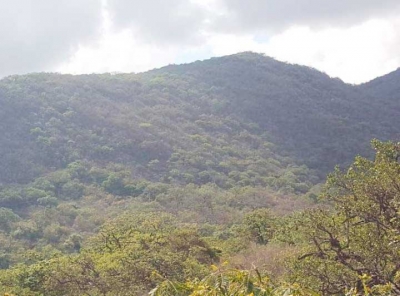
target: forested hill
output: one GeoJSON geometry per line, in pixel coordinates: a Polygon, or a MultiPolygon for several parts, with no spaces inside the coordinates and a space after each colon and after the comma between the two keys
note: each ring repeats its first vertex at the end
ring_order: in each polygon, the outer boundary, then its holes
{"type": "Polygon", "coordinates": [[[366,154],[371,138],[388,139],[399,137],[400,117],[400,95],[389,95],[396,93],[400,81],[399,72],[379,78],[360,87],[347,84],[338,79],[333,79],[323,73],[308,67],[283,63],[261,55],[250,53],[244,53],[185,65],[166,67],[157,71],[150,71],[145,77],[162,77],[169,81],[183,79],[200,88],[210,87],[216,98],[214,102],[218,105],[220,114],[234,114],[245,120],[254,122],[271,135],[274,143],[279,144],[281,149],[288,150],[310,166],[324,172],[330,171],[337,164],[348,164],[357,153],[366,154]]]}
{"type": "MultiPolygon", "coordinates": [[[[400,115],[398,100],[381,90],[386,80],[393,86],[397,76],[392,75],[359,87],[351,86],[308,67],[286,64],[258,54],[244,53],[185,65],[171,66],[141,74],[99,75],[82,75],[36,74],[7,77],[0,82],[0,128],[1,136],[0,183],[27,182],[55,170],[64,168],[75,161],[84,161],[100,167],[119,164],[127,167],[136,179],[150,179],[154,181],[203,184],[210,182],[229,188],[241,180],[245,184],[279,184],[285,181],[277,181],[287,167],[305,164],[323,176],[337,164],[347,165],[357,153],[367,154],[370,140],[374,138],[385,140],[399,137],[400,115]]],[[[303,183],[300,176],[296,182],[303,183]]]]}
{"type": "MultiPolygon", "coordinates": [[[[338,171],[330,178],[327,203],[317,199],[322,181],[336,164],[346,166],[359,154],[374,157],[369,148],[371,139],[399,141],[400,107],[397,91],[398,73],[394,73],[360,86],[349,85],[311,68],[287,64],[255,53],[242,53],[184,65],[170,66],[140,74],[64,75],[42,73],[8,77],[0,80],[0,294],[28,296],[54,295],[145,295],[152,289],[152,295],[177,295],[174,285],[170,294],[154,288],[165,280],[177,282],[186,292],[178,295],[189,295],[194,287],[190,280],[203,287],[199,279],[210,275],[209,265],[229,261],[230,267],[243,268],[256,261],[261,271],[278,279],[300,273],[298,280],[308,288],[320,291],[325,287],[344,291],[360,280],[360,273],[349,273],[347,261],[339,272],[335,264],[327,263],[328,271],[315,264],[322,258],[346,258],[373,268],[371,275],[385,274],[371,283],[386,283],[386,277],[396,273],[398,252],[392,241],[399,241],[397,231],[387,231],[388,237],[382,237],[380,228],[376,231],[360,221],[378,213],[386,230],[399,226],[392,216],[399,213],[393,194],[398,194],[398,145],[375,141],[376,164],[360,158],[355,162],[355,169],[342,176],[338,171]],[[316,243],[315,262],[304,255],[307,264],[284,270],[282,261],[290,256],[297,257],[312,242],[316,243]],[[335,201],[339,210],[336,218],[316,206],[328,207],[335,201]],[[341,225],[345,213],[355,226],[361,229],[354,232],[341,225]],[[388,199],[387,211],[377,211],[376,200],[388,199]],[[338,245],[348,246],[350,256],[342,257],[342,249],[338,245]],[[331,233],[347,239],[347,243],[332,239],[331,233]],[[320,282],[310,273],[323,271],[320,282]],[[393,191],[382,191],[390,183],[397,186],[393,191]],[[360,207],[365,218],[353,214],[360,207]],[[345,237],[350,233],[357,236],[354,240],[345,237]],[[328,255],[322,255],[320,241],[328,255]],[[382,257],[381,265],[376,264],[376,257],[382,257]],[[297,212],[307,208],[312,209],[302,214],[297,212]]],[[[239,271],[240,278],[246,279],[246,294],[250,293],[247,273],[239,271]]]]}

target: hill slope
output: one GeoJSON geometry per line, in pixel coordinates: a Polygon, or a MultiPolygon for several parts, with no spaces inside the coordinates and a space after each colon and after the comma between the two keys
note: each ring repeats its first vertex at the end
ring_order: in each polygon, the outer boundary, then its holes
{"type": "Polygon", "coordinates": [[[384,99],[390,99],[394,102],[398,102],[400,95],[400,87],[399,83],[400,79],[400,68],[396,70],[381,77],[376,78],[370,81],[359,86],[358,88],[374,97],[384,99]]]}
{"type": "Polygon", "coordinates": [[[2,81],[1,90],[3,136],[0,180],[5,184],[18,182],[25,183],[54,171],[67,168],[69,164],[79,161],[84,162],[90,167],[107,168],[111,171],[129,170],[128,174],[135,180],[144,179],[155,182],[184,184],[193,183],[197,184],[214,183],[223,188],[229,188],[237,184],[270,186],[278,188],[286,186],[281,177],[292,170],[294,183],[303,183],[307,168],[298,168],[295,162],[277,149],[265,132],[255,124],[235,114],[220,115],[213,111],[214,95],[195,93],[196,89],[184,80],[168,81],[162,76],[151,77],[132,75],[112,76],[108,75],[68,76],[49,74],[34,74],[20,77],[12,77],[2,81]]]}
{"type": "Polygon", "coordinates": [[[283,63],[257,54],[245,53],[181,66],[170,66],[157,71],[151,71],[148,75],[163,76],[178,75],[179,79],[191,80],[193,85],[206,85],[214,90],[222,114],[235,114],[246,120],[257,123],[264,131],[268,131],[273,138],[273,142],[279,144],[283,150],[287,150],[312,167],[325,172],[329,171],[337,164],[348,164],[356,153],[367,153],[368,142],[374,137],[386,140],[399,135],[398,131],[400,110],[392,107],[400,100],[393,99],[391,104],[385,104],[384,98],[376,94],[372,95],[374,87],[361,89],[332,78],[316,70],[307,67],[283,63]]]}
{"type": "Polygon", "coordinates": [[[205,234],[228,240],[236,237],[235,231],[230,229],[247,213],[258,208],[272,208],[275,213],[286,213],[310,206],[315,200],[316,186],[336,164],[347,165],[358,152],[367,155],[371,138],[398,140],[400,114],[398,97],[380,96],[381,90],[373,83],[361,86],[351,86],[308,67],[286,64],[254,53],[244,53],[180,66],[170,66],[140,74],[100,75],[84,75],[78,76],[43,73],[9,77],[0,81],[0,242],[0,269],[24,261],[26,249],[34,249],[48,254],[52,247],[65,253],[79,252],[82,243],[106,221],[127,211],[128,216],[162,210],[178,216],[180,222],[198,225],[205,234]]]}
{"type": "Polygon", "coordinates": [[[140,74],[70,76],[54,74],[37,74],[9,77],[0,82],[1,141],[0,183],[26,182],[79,160],[87,161],[102,167],[112,164],[122,164],[131,170],[133,177],[165,182],[192,183],[212,182],[226,188],[243,179],[249,184],[264,184],[273,182],[259,179],[280,176],[289,165],[304,164],[316,170],[322,176],[337,164],[348,164],[356,153],[368,154],[370,140],[375,137],[384,140],[397,137],[400,124],[400,109],[392,107],[398,104],[393,98],[389,104],[377,95],[377,83],[373,82],[362,87],[351,86],[308,67],[286,64],[254,53],[244,53],[180,66],[170,66],[140,74]],[[241,173],[249,175],[242,178],[232,176],[241,173]]]}

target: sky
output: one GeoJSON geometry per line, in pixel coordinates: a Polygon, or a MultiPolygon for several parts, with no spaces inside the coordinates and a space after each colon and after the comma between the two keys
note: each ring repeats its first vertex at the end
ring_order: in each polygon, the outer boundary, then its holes
{"type": "Polygon", "coordinates": [[[393,71],[400,67],[400,0],[145,0],[0,0],[0,15],[2,22],[0,29],[0,77],[31,72],[56,72],[78,74],[112,72],[141,72],[171,64],[185,63],[247,51],[259,52],[285,62],[310,66],[349,83],[358,84],[393,71]]]}

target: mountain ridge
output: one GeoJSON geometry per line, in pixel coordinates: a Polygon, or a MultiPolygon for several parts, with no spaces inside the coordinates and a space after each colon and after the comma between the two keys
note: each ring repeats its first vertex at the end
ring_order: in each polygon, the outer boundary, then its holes
{"type": "MultiPolygon", "coordinates": [[[[300,67],[314,71],[326,76],[331,79],[338,81],[350,86],[361,86],[369,84],[369,83],[392,74],[400,72],[400,66],[397,69],[381,75],[364,82],[358,83],[345,82],[339,77],[335,76],[331,76],[325,72],[311,66],[279,60],[271,56],[265,54],[252,51],[245,51],[236,53],[222,56],[213,57],[197,60],[191,62],[179,63],[175,63],[163,66],[140,72],[119,72],[111,73],[107,72],[103,73],[98,73],[99,75],[103,74],[122,75],[139,75],[157,71],[169,70],[172,68],[183,66],[215,60],[216,59],[238,57],[246,55],[249,56],[261,56],[272,61],[283,64],[300,67]]],[[[76,76],[85,75],[92,75],[90,74],[64,74],[67,75],[72,75],[76,76]]]]}
{"type": "MultiPolygon", "coordinates": [[[[280,95],[284,92],[286,87],[285,83],[289,82],[287,77],[294,86],[290,89],[296,89],[296,92],[287,93],[283,95],[292,99],[301,96],[305,97],[310,96],[310,91],[314,96],[318,96],[319,101],[314,98],[313,102],[308,102],[303,97],[302,104],[296,107],[301,109],[304,104],[319,104],[317,112],[325,112],[331,113],[335,112],[335,116],[347,118],[352,117],[358,117],[355,119],[362,123],[367,118],[361,114],[365,113],[376,121],[385,121],[385,117],[393,112],[397,108],[387,108],[382,112],[382,106],[374,106],[379,104],[367,93],[352,85],[343,82],[317,70],[306,66],[299,66],[280,62],[268,57],[252,53],[244,53],[225,57],[207,60],[208,61],[194,63],[182,66],[172,66],[147,73],[146,75],[171,72],[183,73],[183,75],[195,75],[200,76],[200,82],[207,81],[207,75],[194,71],[197,67],[214,66],[213,71],[220,71],[216,68],[233,61],[242,62],[252,65],[252,69],[246,72],[246,75],[251,76],[253,71],[264,70],[263,75],[254,76],[253,81],[247,80],[247,92],[242,94],[242,97],[253,95],[256,96],[265,96],[274,91],[275,96],[280,95]],[[254,94],[254,90],[258,88],[266,79],[268,83],[273,83],[272,87],[260,91],[254,94]],[[303,94],[298,92],[305,84],[308,89],[304,90],[303,94]],[[357,113],[351,111],[359,108],[364,109],[357,113]],[[321,103],[321,99],[325,99],[325,107],[321,103]],[[365,108],[364,104],[369,104],[369,108],[365,108]],[[282,84],[282,77],[286,80],[282,84]],[[380,111],[382,114],[375,114],[380,111]]],[[[243,68],[239,70],[223,73],[224,77],[230,77],[222,81],[220,77],[209,79],[209,83],[215,85],[229,85],[229,80],[235,81],[236,85],[230,85],[229,87],[233,88],[242,83],[244,77],[243,68]],[[234,73],[239,73],[235,78],[234,73]]],[[[259,108],[255,107],[249,109],[249,113],[256,113],[259,108]]],[[[379,137],[379,133],[375,132],[371,137],[379,137]]],[[[365,149],[360,149],[356,151],[365,151],[365,149]]],[[[390,117],[396,117],[393,113],[390,117]]],[[[288,102],[289,105],[294,102],[288,102]]]]}
{"type": "MultiPolygon", "coordinates": [[[[287,64],[259,54],[245,52],[239,54],[181,65],[173,65],[139,74],[96,74],[79,76],[41,73],[21,76],[11,76],[0,81],[0,99],[3,103],[3,121],[18,128],[13,134],[25,133],[21,138],[35,142],[34,146],[38,146],[38,140],[43,141],[43,131],[48,129],[50,135],[57,130],[60,139],[65,138],[62,145],[47,155],[51,159],[61,158],[57,154],[67,153],[78,141],[74,138],[66,138],[57,125],[66,122],[70,130],[76,128],[76,121],[83,125],[82,130],[89,134],[100,125],[110,139],[119,134],[113,141],[126,141],[121,138],[139,137],[134,147],[148,158],[154,157],[166,163],[174,151],[179,133],[184,137],[180,144],[185,146],[192,131],[179,128],[204,121],[204,126],[211,117],[215,121],[233,119],[248,125],[253,125],[257,138],[263,134],[283,151],[295,157],[297,161],[319,171],[321,177],[337,164],[347,165],[357,153],[368,154],[370,140],[375,137],[386,140],[397,137],[400,112],[393,97],[390,104],[382,104],[383,99],[364,87],[352,86],[310,67],[287,64]],[[22,126],[11,114],[20,115],[27,112],[22,120],[26,126],[32,125],[33,132],[22,126]],[[151,136],[152,147],[145,143],[146,134],[151,136]],[[74,117],[69,118],[63,115],[71,111],[74,117]],[[159,145],[158,153],[149,151],[159,145]],[[161,134],[172,133],[168,139],[161,134]],[[54,113],[52,117],[42,112],[54,113]],[[152,131],[155,123],[158,130],[152,131]],[[35,121],[41,124],[34,126],[35,121]]],[[[23,140],[12,144],[12,137],[3,127],[2,134],[10,139],[2,145],[9,155],[20,149],[23,140]]],[[[130,152],[110,144],[102,146],[112,149],[115,159],[131,159],[130,152]]],[[[34,150],[24,151],[23,155],[30,155],[34,150]]],[[[31,163],[32,154],[24,163],[31,163]]],[[[104,145],[108,139],[100,137],[104,145]]],[[[208,134],[207,129],[196,126],[208,134]]],[[[17,164],[20,160],[13,157],[17,164]]],[[[89,148],[91,139],[87,139],[89,148]]],[[[58,167],[56,161],[52,166],[58,167]]],[[[87,155],[92,152],[81,152],[87,155]]]]}

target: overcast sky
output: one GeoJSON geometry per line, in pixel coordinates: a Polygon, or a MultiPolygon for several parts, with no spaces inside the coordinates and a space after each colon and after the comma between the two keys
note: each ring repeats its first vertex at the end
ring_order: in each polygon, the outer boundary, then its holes
{"type": "Polygon", "coordinates": [[[13,74],[47,71],[67,73],[139,72],[174,63],[183,63],[245,51],[259,52],[283,61],[311,66],[350,83],[364,82],[397,69],[400,65],[400,0],[144,0],[0,0],[0,14],[2,22],[0,28],[0,77],[13,74]]]}

